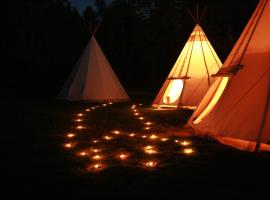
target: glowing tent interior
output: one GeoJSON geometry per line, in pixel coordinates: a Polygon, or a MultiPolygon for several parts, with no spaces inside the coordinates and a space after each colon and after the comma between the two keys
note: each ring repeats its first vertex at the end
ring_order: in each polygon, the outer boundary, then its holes
{"type": "Polygon", "coordinates": [[[125,101],[129,100],[129,97],[122,86],[117,77],[112,69],[101,48],[93,35],[90,40],[85,49],[75,68],[66,82],[61,92],[59,93],[58,98],[62,99],[66,99],[72,101],[125,101]]]}
{"type": "Polygon", "coordinates": [[[198,134],[205,134],[213,137],[217,139],[222,143],[235,147],[239,149],[255,151],[260,150],[270,150],[270,114],[270,19],[270,4],[269,0],[261,0],[234,47],[230,53],[221,69],[216,74],[217,79],[210,88],[196,110],[191,117],[188,123],[198,134]]]}
{"type": "Polygon", "coordinates": [[[205,94],[212,82],[211,74],[216,73],[220,68],[222,64],[220,60],[217,55],[199,24],[196,25],[187,42],[184,47],[171,71],[152,104],[153,107],[158,108],[168,107],[173,108],[183,107],[190,108],[195,108],[199,103],[205,94]]]}

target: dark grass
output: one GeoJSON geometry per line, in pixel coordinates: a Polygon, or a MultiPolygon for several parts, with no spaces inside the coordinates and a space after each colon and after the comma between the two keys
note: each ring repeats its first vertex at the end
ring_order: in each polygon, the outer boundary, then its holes
{"type": "MultiPolygon", "coordinates": [[[[59,196],[64,197],[88,198],[110,196],[125,196],[129,197],[138,196],[169,197],[175,195],[178,200],[183,195],[205,197],[214,196],[218,194],[233,197],[237,196],[268,195],[270,175],[270,155],[263,153],[256,154],[236,150],[222,145],[212,140],[194,137],[190,138],[196,151],[194,155],[188,156],[180,154],[172,142],[160,144],[159,149],[163,152],[155,156],[160,162],[158,167],[153,170],[146,169],[140,165],[141,161],[147,158],[141,154],[139,145],[143,143],[140,139],[128,140],[123,136],[113,142],[108,142],[106,152],[113,157],[114,153],[120,149],[131,151],[132,155],[129,161],[125,163],[112,159],[108,159],[107,163],[109,167],[98,173],[88,173],[84,170],[89,161],[75,155],[78,150],[88,147],[87,139],[99,137],[116,127],[122,131],[134,131],[138,134],[144,132],[140,120],[135,120],[130,110],[131,103],[125,103],[117,104],[91,112],[86,120],[89,129],[82,131],[77,138],[80,142],[78,146],[72,150],[68,151],[62,146],[67,140],[64,135],[72,129],[74,113],[78,113],[90,104],[60,102],[56,101],[32,102],[2,102],[5,108],[2,116],[5,116],[4,127],[9,127],[3,132],[2,139],[3,154],[6,159],[3,164],[6,177],[5,191],[8,191],[8,195],[33,196],[37,198],[46,196],[51,197],[59,196]]],[[[190,115],[191,111],[154,111],[148,107],[150,101],[145,99],[140,112],[151,121],[156,123],[152,131],[159,134],[171,129],[176,130],[182,127],[190,115]]]]}

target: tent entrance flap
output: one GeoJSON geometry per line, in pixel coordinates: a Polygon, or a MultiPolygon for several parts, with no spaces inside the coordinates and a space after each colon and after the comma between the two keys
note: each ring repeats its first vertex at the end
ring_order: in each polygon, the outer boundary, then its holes
{"type": "Polygon", "coordinates": [[[193,120],[193,124],[199,124],[212,110],[217,103],[224,91],[226,87],[229,80],[229,78],[227,77],[223,77],[219,85],[210,101],[206,107],[202,112],[197,114],[197,116],[195,116],[193,120]]]}
{"type": "Polygon", "coordinates": [[[175,104],[177,105],[177,102],[180,97],[181,96],[184,84],[183,80],[179,79],[172,79],[174,80],[170,80],[170,82],[164,94],[162,99],[163,103],[164,104],[168,105],[175,104]]]}

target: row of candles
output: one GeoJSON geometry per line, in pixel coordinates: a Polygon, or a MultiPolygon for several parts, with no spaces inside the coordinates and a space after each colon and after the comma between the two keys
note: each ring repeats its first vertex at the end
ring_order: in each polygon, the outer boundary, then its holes
{"type": "MultiPolygon", "coordinates": [[[[99,143],[103,140],[107,141],[115,139],[115,137],[120,136],[127,136],[130,138],[136,138],[147,139],[150,141],[154,141],[165,142],[171,139],[167,137],[161,137],[155,134],[146,134],[140,135],[132,132],[130,133],[124,133],[118,130],[114,130],[109,134],[105,135],[100,139],[91,139],[91,143],[95,144],[99,143]]],[[[90,149],[78,152],[77,156],[85,157],[89,157],[93,161],[87,168],[88,171],[95,172],[105,169],[108,166],[102,162],[106,157],[100,153],[104,150],[101,148],[94,148],[90,148],[90,149]]],[[[134,115],[140,120],[141,120],[145,130],[149,130],[154,123],[150,121],[146,121],[145,117],[143,117],[136,107],[136,105],[132,105],[131,109],[134,115]]],[[[190,154],[194,153],[194,149],[190,147],[192,142],[188,140],[179,140],[175,139],[174,142],[185,148],[181,149],[181,153],[186,154],[190,154]]],[[[142,151],[149,156],[159,153],[158,149],[152,145],[147,145],[142,148],[142,151]]],[[[76,127],[78,130],[86,128],[86,126],[84,126],[79,122],[83,122],[84,118],[87,115],[84,113],[78,113],[74,121],[79,123],[76,127]]],[[[131,154],[127,152],[118,152],[113,158],[123,161],[128,160],[131,154]]],[[[143,162],[143,166],[150,168],[154,168],[158,166],[158,161],[155,159],[150,159],[143,162]]],[[[65,148],[70,149],[74,148],[77,144],[77,142],[69,142],[64,144],[65,148]]],[[[65,136],[70,139],[76,137],[76,133],[69,133],[65,136]]],[[[86,112],[89,112],[98,108],[101,106],[96,106],[89,108],[85,109],[86,112]]],[[[107,106],[107,104],[102,104],[103,108],[107,106]]],[[[141,106],[141,104],[138,105],[141,106]]],[[[108,103],[111,104],[113,103],[108,103]]]]}

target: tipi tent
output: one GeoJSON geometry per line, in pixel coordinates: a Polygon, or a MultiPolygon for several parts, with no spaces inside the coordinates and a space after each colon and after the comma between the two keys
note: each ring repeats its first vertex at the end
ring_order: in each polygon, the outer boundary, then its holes
{"type": "Polygon", "coordinates": [[[102,50],[93,35],[90,40],[87,46],[77,64],[77,67],[73,71],[64,86],[58,97],[62,99],[66,99],[72,101],[125,101],[130,99],[118,79],[111,67],[102,50]]]}
{"type": "Polygon", "coordinates": [[[240,149],[248,150],[269,149],[270,137],[270,37],[270,0],[261,0],[258,5],[255,11],[221,69],[216,75],[217,79],[213,84],[194,113],[187,124],[192,127],[196,133],[206,134],[214,137],[223,143],[233,146],[240,149]]]}
{"type": "Polygon", "coordinates": [[[171,71],[168,76],[166,80],[152,104],[152,106],[158,108],[167,107],[176,108],[180,107],[193,108],[197,106],[207,91],[212,82],[211,74],[216,73],[220,68],[222,64],[220,60],[217,55],[199,24],[196,25],[187,42],[184,47],[171,71]]]}

